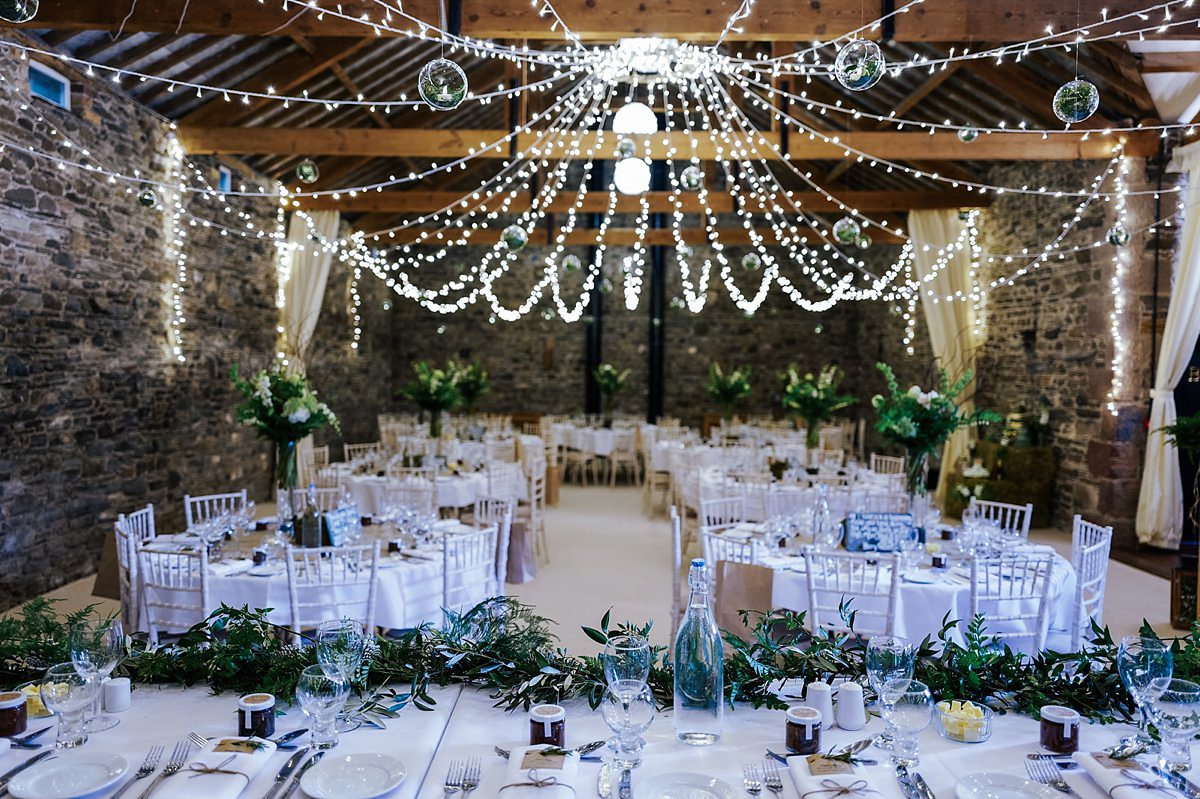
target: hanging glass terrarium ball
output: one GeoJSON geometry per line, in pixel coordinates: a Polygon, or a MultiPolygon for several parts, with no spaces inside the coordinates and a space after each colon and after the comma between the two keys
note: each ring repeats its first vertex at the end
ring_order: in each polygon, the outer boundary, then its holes
{"type": "Polygon", "coordinates": [[[872,243],[871,237],[867,233],[862,233],[857,240],[857,246],[861,249],[868,249],[872,243]]]}
{"type": "Polygon", "coordinates": [[[573,254],[568,254],[563,257],[561,262],[563,270],[568,273],[578,271],[581,267],[581,261],[579,257],[573,254]]]}
{"type": "Polygon", "coordinates": [[[635,156],[637,152],[636,143],[631,139],[626,137],[618,141],[615,154],[621,160],[635,156]]]}
{"type": "Polygon", "coordinates": [[[742,257],[741,262],[742,267],[749,271],[756,271],[761,267],[762,263],[761,259],[756,253],[747,253],[742,257]]]}
{"type": "Polygon", "coordinates": [[[680,184],[685,190],[692,191],[697,191],[702,187],[704,179],[704,173],[697,165],[690,165],[680,172],[680,184]]]}
{"type": "Polygon", "coordinates": [[[546,321],[552,321],[554,317],[554,312],[549,309],[545,309],[542,314],[543,319],[546,321]]]}
{"type": "Polygon", "coordinates": [[[612,280],[606,277],[599,282],[599,289],[602,294],[611,294],[614,287],[612,280]]]}
{"type": "Polygon", "coordinates": [[[670,302],[670,307],[675,310],[682,310],[686,308],[686,304],[682,298],[678,297],[673,297],[670,302]]]}
{"type": "Polygon", "coordinates": [[[1075,123],[1083,121],[1090,117],[1097,109],[1099,104],[1099,92],[1095,85],[1085,80],[1075,79],[1061,86],[1055,94],[1053,101],[1053,111],[1060,120],[1067,123],[1075,123]]]}
{"type": "Polygon", "coordinates": [[[849,43],[839,50],[834,66],[835,75],[840,84],[851,90],[858,91],[866,90],[878,82],[885,70],[884,58],[877,44],[868,40],[857,40],[849,43]]]}
{"type": "Polygon", "coordinates": [[[295,173],[299,181],[307,184],[311,184],[318,180],[320,173],[318,166],[311,158],[306,158],[295,168],[295,173]]]}
{"type": "Polygon", "coordinates": [[[853,244],[858,241],[862,234],[859,223],[854,219],[850,217],[843,217],[834,224],[832,229],[835,239],[839,242],[846,245],[853,244]]]}
{"type": "Polygon", "coordinates": [[[37,14],[39,7],[38,0],[0,0],[0,19],[13,23],[23,23],[32,20],[37,14]]]}
{"type": "Polygon", "coordinates": [[[1106,239],[1109,243],[1115,246],[1124,246],[1130,241],[1130,235],[1127,229],[1122,223],[1118,222],[1111,227],[1107,232],[1106,239]]]}
{"type": "Polygon", "coordinates": [[[964,143],[970,143],[977,139],[979,134],[978,130],[971,128],[962,128],[957,131],[957,136],[960,141],[964,143]]]}
{"type": "Polygon", "coordinates": [[[524,228],[517,225],[511,225],[502,230],[502,241],[509,251],[515,252],[524,248],[528,241],[528,235],[524,228]]]}
{"type": "Polygon", "coordinates": [[[455,63],[445,58],[439,58],[425,64],[420,71],[418,79],[418,88],[422,99],[434,109],[440,111],[451,110],[459,106],[467,95],[468,86],[466,73],[455,63]]]}
{"type": "Polygon", "coordinates": [[[140,190],[137,195],[137,201],[141,206],[149,208],[155,207],[158,203],[158,199],[156,193],[150,188],[147,187],[140,190]]]}

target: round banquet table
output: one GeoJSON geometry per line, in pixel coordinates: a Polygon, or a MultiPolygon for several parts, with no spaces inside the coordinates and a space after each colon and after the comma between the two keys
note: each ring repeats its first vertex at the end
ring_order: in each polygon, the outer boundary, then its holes
{"type": "MultiPolygon", "coordinates": [[[[745,496],[745,521],[760,522],[766,520],[765,492],[760,484],[753,488],[739,491],[739,484],[728,481],[724,469],[718,466],[709,466],[702,471],[700,479],[700,501],[704,501],[728,497],[745,496]]],[[[887,475],[880,475],[859,468],[855,473],[855,483],[849,501],[864,494],[884,494],[894,489],[894,483],[887,475]]],[[[848,501],[846,490],[832,487],[827,494],[830,505],[837,512],[848,512],[853,509],[845,507],[848,501]]],[[[772,483],[769,488],[772,492],[797,494],[813,490],[795,483],[772,483]]]]}
{"type": "MultiPolygon", "coordinates": [[[[435,502],[437,507],[454,509],[473,506],[477,500],[485,497],[488,489],[487,477],[484,472],[473,472],[454,476],[439,475],[436,479],[435,502]]],[[[388,483],[387,478],[375,475],[346,475],[341,478],[343,484],[347,487],[363,515],[376,516],[382,512],[388,483]]],[[[522,480],[517,483],[518,499],[527,499],[526,483],[522,480]]]]}
{"type": "MultiPolygon", "coordinates": [[[[340,736],[340,743],[326,759],[361,753],[386,753],[403,761],[407,774],[388,799],[445,799],[443,784],[452,761],[475,757],[480,765],[479,797],[595,798],[600,762],[581,762],[572,788],[504,789],[507,762],[493,752],[494,745],[512,749],[527,743],[529,726],[525,712],[508,713],[494,707],[488,691],[452,685],[428,688],[435,703],[428,712],[407,705],[381,729],[365,726],[340,736]]],[[[722,739],[708,747],[692,747],[675,740],[671,711],[657,713],[645,736],[644,764],[632,772],[632,796],[642,799],[663,799],[645,790],[651,778],[668,773],[698,774],[724,781],[741,797],[743,764],[761,762],[767,749],[784,753],[784,710],[754,709],[741,703],[725,710],[722,739]]],[[[93,735],[79,751],[84,754],[114,752],[124,757],[134,770],[153,745],[171,746],[190,730],[206,737],[236,737],[235,694],[214,695],[205,687],[138,685],[129,709],[116,715],[122,722],[114,729],[93,735]]],[[[919,735],[920,773],[938,799],[954,797],[956,781],[967,775],[987,771],[1025,778],[1025,755],[1038,750],[1038,723],[1028,717],[1012,713],[994,716],[992,739],[982,744],[955,743],[939,736],[932,725],[919,735]]],[[[265,796],[291,752],[274,751],[243,781],[227,781],[228,792],[211,789],[206,775],[171,777],[207,799],[265,796]]],[[[600,713],[577,700],[565,702],[567,747],[612,736],[600,713]]],[[[862,756],[879,760],[877,765],[858,768],[854,777],[866,780],[869,790],[858,799],[904,799],[885,752],[870,748],[862,756]]],[[[1100,751],[1134,730],[1127,724],[1099,725],[1083,722],[1080,732],[1080,752],[1100,751]]],[[[883,731],[882,720],[872,715],[865,728],[853,732],[834,727],[822,732],[822,750],[840,747],[883,731]]],[[[780,767],[783,788],[778,799],[799,799],[805,791],[797,786],[808,770],[804,758],[796,757],[780,767]]],[[[1081,767],[1060,773],[1081,799],[1108,799],[1109,795],[1081,767]]],[[[284,714],[277,719],[277,735],[308,725],[306,717],[282,696],[284,714]]],[[[0,754],[0,770],[6,771],[25,761],[31,753],[14,749],[0,754]]],[[[801,687],[789,682],[780,691],[792,704],[801,687]]],[[[1174,792],[1137,791],[1166,799],[1180,799],[1174,792]]],[[[115,788],[96,794],[97,799],[110,799],[115,788]]],[[[51,719],[30,720],[31,726],[55,722],[51,719]]],[[[140,792],[149,781],[135,783],[140,792]]]]}
{"type": "MultiPolygon", "coordinates": [[[[914,582],[902,575],[895,611],[895,634],[917,642],[928,636],[935,637],[942,627],[942,620],[949,612],[949,618],[963,621],[952,633],[953,640],[963,644],[962,628],[970,619],[970,588],[969,571],[957,567],[941,574],[919,568],[915,577],[933,582],[914,582]]],[[[807,579],[803,558],[793,555],[768,555],[759,558],[758,564],[773,569],[772,607],[803,611],[808,609],[807,579]]],[[[1051,635],[1068,631],[1073,619],[1076,575],[1071,563],[1047,546],[1031,545],[1023,549],[1027,552],[1048,552],[1054,555],[1049,590],[1049,629],[1051,635]]],[[[885,607],[881,598],[862,599],[851,597],[854,601],[853,609],[867,610],[885,607]]],[[[988,628],[989,632],[1002,635],[1005,631],[1016,631],[1010,624],[992,622],[988,628]]],[[[1037,608],[1030,606],[1021,612],[1031,612],[1037,608]]]]}

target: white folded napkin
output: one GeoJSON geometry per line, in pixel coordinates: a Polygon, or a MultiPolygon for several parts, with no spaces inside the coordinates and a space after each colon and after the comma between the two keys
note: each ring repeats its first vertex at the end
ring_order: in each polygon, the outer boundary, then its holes
{"type": "Polygon", "coordinates": [[[272,741],[255,738],[219,738],[211,743],[208,749],[190,756],[181,770],[163,781],[154,792],[155,799],[236,799],[266,764],[277,747],[272,741]],[[228,742],[248,742],[255,742],[261,747],[253,753],[238,753],[213,750],[228,742]]]}
{"type": "Polygon", "coordinates": [[[1110,767],[1089,753],[1078,752],[1075,757],[1088,775],[1103,791],[1114,799],[1179,799],[1182,795],[1164,784],[1162,780],[1142,768],[1134,762],[1130,762],[1127,768],[1110,767]],[[1159,790],[1153,786],[1162,786],[1159,790]]]}
{"type": "Polygon", "coordinates": [[[221,576],[226,576],[232,573],[244,572],[248,570],[253,564],[250,559],[237,559],[235,560],[219,562],[210,564],[210,570],[214,575],[221,576]]]}
{"type": "Polygon", "coordinates": [[[806,757],[800,756],[788,756],[787,763],[789,772],[801,799],[880,799],[886,797],[900,796],[898,785],[894,785],[895,779],[891,780],[892,786],[885,781],[872,780],[869,770],[857,765],[853,767],[853,773],[829,775],[813,775],[806,757]]]}
{"type": "Polygon", "coordinates": [[[576,799],[574,787],[579,765],[579,755],[573,752],[563,756],[561,768],[553,768],[543,765],[536,768],[529,768],[539,750],[554,748],[546,745],[513,748],[507,763],[505,775],[496,795],[505,799],[576,799]]]}

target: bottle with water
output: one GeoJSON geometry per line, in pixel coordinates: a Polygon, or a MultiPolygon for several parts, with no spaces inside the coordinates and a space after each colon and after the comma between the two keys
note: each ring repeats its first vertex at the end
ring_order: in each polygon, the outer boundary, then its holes
{"type": "Polygon", "coordinates": [[[674,719],[677,738],[687,744],[698,746],[709,745],[719,740],[722,730],[724,702],[723,680],[724,664],[723,645],[710,602],[704,559],[692,559],[688,581],[690,596],[685,618],[679,629],[674,645],[674,719]]]}

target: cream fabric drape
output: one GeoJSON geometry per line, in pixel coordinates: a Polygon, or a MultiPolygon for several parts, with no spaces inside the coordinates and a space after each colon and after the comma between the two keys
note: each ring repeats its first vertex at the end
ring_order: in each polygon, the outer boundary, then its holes
{"type": "MultiPolygon", "coordinates": [[[[973,333],[974,313],[971,303],[964,301],[943,302],[936,298],[960,293],[966,297],[971,291],[971,253],[963,238],[963,246],[949,253],[947,263],[923,287],[932,291],[936,297],[920,296],[929,331],[933,353],[940,366],[946,369],[952,383],[967,370],[974,372],[977,342],[973,333]]],[[[938,260],[938,250],[952,245],[959,240],[965,226],[955,210],[940,209],[909,211],[909,233],[916,242],[913,260],[917,278],[922,280],[932,272],[938,260]]],[[[963,427],[949,438],[943,450],[941,471],[936,496],[940,500],[944,499],[950,470],[959,459],[968,453],[969,431],[963,427]]],[[[974,378],[961,395],[965,399],[962,405],[966,412],[973,411],[974,378]]]]}
{"type": "Polygon", "coordinates": [[[1200,293],[1200,142],[1176,149],[1172,170],[1187,173],[1187,187],[1184,223],[1179,235],[1180,244],[1177,270],[1174,277],[1153,389],[1146,451],[1136,519],[1136,530],[1139,541],[1162,547],[1179,548],[1184,518],[1183,490],[1178,451],[1168,443],[1159,429],[1176,421],[1177,414],[1173,390],[1185,372],[1200,332],[1200,308],[1196,301],[1200,293]]]}
{"type": "MultiPolygon", "coordinates": [[[[312,338],[319,316],[332,260],[332,254],[317,246],[310,235],[309,223],[298,214],[293,214],[288,228],[288,243],[295,246],[284,257],[290,258],[290,272],[283,288],[285,301],[281,322],[284,332],[289,372],[303,374],[312,338]]],[[[339,226],[339,213],[335,211],[309,212],[312,232],[328,238],[336,237],[339,226]]],[[[308,473],[308,465],[312,460],[313,438],[309,435],[298,444],[297,451],[298,477],[302,485],[313,481],[314,476],[308,473]]]]}

